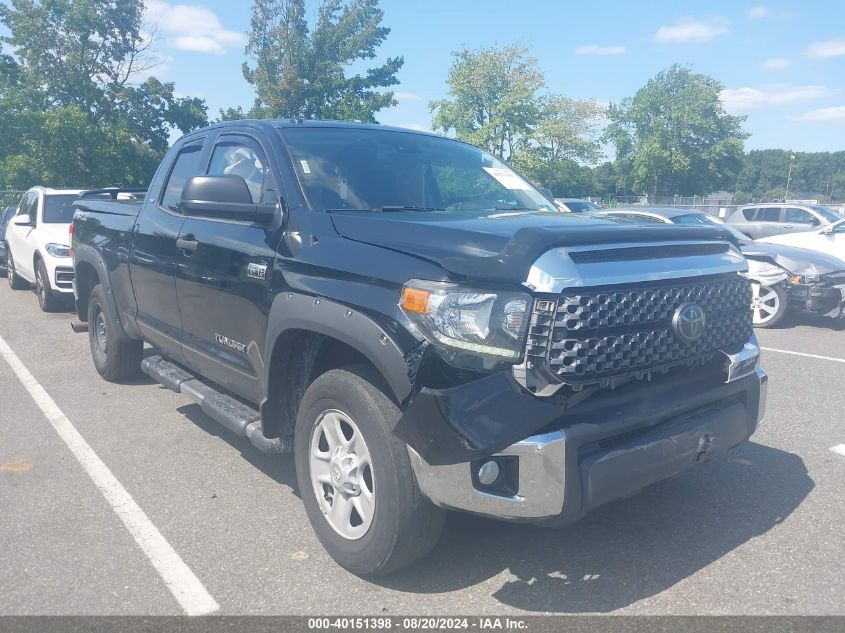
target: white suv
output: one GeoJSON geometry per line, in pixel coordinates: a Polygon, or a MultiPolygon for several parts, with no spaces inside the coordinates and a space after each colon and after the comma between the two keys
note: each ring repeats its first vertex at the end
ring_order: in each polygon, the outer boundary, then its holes
{"type": "Polygon", "coordinates": [[[74,213],[73,204],[83,190],[60,190],[34,186],[23,195],[15,215],[9,223],[5,238],[8,254],[8,281],[12,289],[22,289],[35,284],[41,310],[48,311],[59,309],[73,297],[73,266],[69,246],[69,227],[74,213]]]}

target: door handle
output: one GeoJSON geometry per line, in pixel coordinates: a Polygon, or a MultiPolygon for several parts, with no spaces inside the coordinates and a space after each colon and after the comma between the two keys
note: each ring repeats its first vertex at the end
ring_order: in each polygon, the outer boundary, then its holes
{"type": "Polygon", "coordinates": [[[782,224],[783,228],[787,229],[791,229],[794,228],[792,224],[782,224]]]}
{"type": "Polygon", "coordinates": [[[198,244],[197,240],[195,239],[193,235],[188,235],[183,238],[178,238],[176,241],[177,248],[184,251],[194,252],[197,250],[198,244]]]}

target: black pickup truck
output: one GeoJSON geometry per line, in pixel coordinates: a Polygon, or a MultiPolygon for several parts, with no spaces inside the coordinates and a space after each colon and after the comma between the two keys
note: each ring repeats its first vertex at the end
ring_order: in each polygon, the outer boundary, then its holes
{"type": "Polygon", "coordinates": [[[174,144],[143,195],[106,189],[79,199],[73,225],[77,313],[88,326],[93,363],[106,380],[124,380],[139,371],[196,400],[207,414],[263,451],[294,454],[301,498],[316,535],[335,560],[357,574],[384,574],[406,566],[428,553],[440,534],[445,509],[550,525],[568,524],[602,503],[628,495],[747,441],[763,415],[767,380],[753,333],[745,261],[730,236],[717,227],[639,226],[617,220],[558,213],[551,201],[498,159],[475,147],[443,137],[380,126],[333,122],[247,121],[225,123],[191,133],[174,144]]]}

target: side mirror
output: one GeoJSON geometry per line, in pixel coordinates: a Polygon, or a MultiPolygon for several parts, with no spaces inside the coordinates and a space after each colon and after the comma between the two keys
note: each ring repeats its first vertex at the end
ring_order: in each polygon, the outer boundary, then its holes
{"type": "Polygon", "coordinates": [[[223,175],[197,176],[188,180],[181,195],[180,208],[185,214],[268,222],[276,215],[278,204],[257,204],[253,202],[251,193],[243,177],[232,174],[223,175]]]}
{"type": "Polygon", "coordinates": [[[815,217],[816,216],[811,216],[810,219],[810,224],[813,226],[819,226],[820,222],[819,218],[815,217]]]}
{"type": "Polygon", "coordinates": [[[33,227],[35,223],[33,223],[28,215],[16,215],[12,220],[12,224],[16,226],[27,227],[33,227]]]}

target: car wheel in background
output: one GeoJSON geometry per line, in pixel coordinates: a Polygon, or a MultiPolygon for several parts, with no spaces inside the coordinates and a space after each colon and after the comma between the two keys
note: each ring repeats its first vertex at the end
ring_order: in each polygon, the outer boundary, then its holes
{"type": "Polygon", "coordinates": [[[44,312],[51,312],[59,310],[63,305],[63,299],[55,295],[49,280],[49,275],[43,261],[39,259],[36,264],[36,280],[35,289],[38,299],[39,305],[44,312]]]}
{"type": "Polygon", "coordinates": [[[21,277],[17,274],[13,257],[10,251],[7,250],[8,255],[7,264],[7,280],[11,289],[16,290],[21,290],[28,287],[28,283],[21,277]]]}
{"type": "Polygon", "coordinates": [[[91,292],[88,308],[88,323],[89,343],[94,364],[99,374],[107,381],[115,382],[134,378],[141,373],[140,367],[143,355],[143,340],[120,340],[115,329],[115,315],[111,315],[103,286],[99,283],[91,292]]]}
{"type": "Polygon", "coordinates": [[[778,286],[771,286],[767,287],[752,281],[752,301],[751,306],[753,323],[754,327],[766,328],[775,326],[783,319],[788,307],[788,298],[785,291],[778,286]]]}

